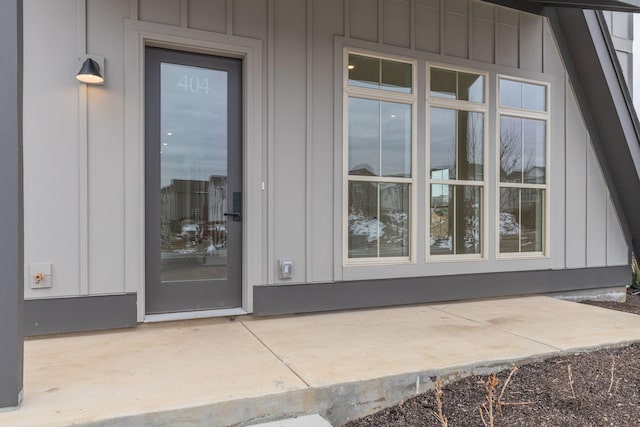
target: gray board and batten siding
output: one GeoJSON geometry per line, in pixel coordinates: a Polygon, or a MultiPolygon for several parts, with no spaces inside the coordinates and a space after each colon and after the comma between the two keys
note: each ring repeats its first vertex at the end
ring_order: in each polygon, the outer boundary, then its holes
{"type": "MultiPolygon", "coordinates": [[[[261,152],[257,163],[250,170],[260,169],[264,190],[253,191],[245,203],[248,222],[254,212],[265,212],[255,222],[260,243],[249,248],[248,266],[256,271],[248,285],[252,289],[285,285],[324,286],[387,279],[391,281],[428,277],[556,270],[588,271],[592,268],[626,266],[629,262],[629,250],[595,152],[547,20],[541,16],[474,0],[267,0],[155,0],[88,2],[80,14],[78,0],[42,1],[25,1],[25,191],[31,196],[25,202],[25,263],[52,262],[55,284],[49,289],[25,289],[25,300],[139,294],[144,284],[143,240],[139,231],[145,214],[139,188],[143,173],[134,160],[144,141],[124,139],[130,132],[128,117],[131,82],[138,78],[129,65],[137,60],[124,45],[128,29],[140,23],[176,38],[246,40],[258,43],[262,70],[260,147],[248,147],[248,152],[261,152]],[[489,199],[486,260],[451,262],[427,261],[425,212],[427,204],[425,175],[426,139],[426,63],[455,66],[489,73],[489,97],[495,98],[496,74],[550,83],[550,256],[533,259],[496,259],[496,176],[491,172],[487,184],[489,199]],[[343,47],[415,60],[418,94],[416,123],[417,193],[416,262],[402,265],[343,266],[343,110],[342,75],[343,47]],[[79,89],[69,76],[77,66],[77,51],[60,46],[76,46],[81,28],[86,28],[86,50],[105,56],[106,85],[79,89]],[[276,268],[280,259],[293,260],[293,279],[279,280],[276,268]],[[46,70],[36,66],[47,55],[54,55],[46,70]],[[38,202],[48,204],[48,215],[40,215],[38,202]],[[78,91],[85,91],[79,102],[78,91]]],[[[489,167],[496,163],[496,127],[489,125],[489,167]]],[[[489,123],[495,123],[495,111],[489,111],[489,123]]]]}
{"type": "MultiPolygon", "coordinates": [[[[553,37],[543,17],[482,2],[464,0],[406,1],[384,0],[310,1],[280,0],[254,3],[250,12],[244,2],[212,2],[203,9],[203,2],[188,2],[187,16],[199,16],[194,28],[261,38],[266,48],[268,105],[267,110],[267,235],[266,284],[326,282],[378,278],[385,269],[384,277],[420,276],[450,274],[461,271],[459,265],[448,263],[424,263],[425,245],[418,244],[418,263],[410,266],[343,267],[341,242],[342,224],[342,86],[340,69],[341,46],[361,48],[371,51],[527,78],[551,80],[551,237],[550,260],[494,261],[495,248],[491,239],[488,261],[464,263],[470,273],[538,268],[578,268],[628,264],[628,251],[586,128],[553,37]],[[276,269],[278,259],[293,259],[295,268],[293,280],[278,280],[276,269]],[[203,17],[214,15],[219,17],[210,21],[203,17]],[[233,17],[222,23],[221,15],[233,17]]],[[[165,1],[166,9],[142,0],[139,11],[139,19],[174,25],[182,23],[177,2],[165,1]]],[[[418,118],[418,157],[424,156],[425,120],[418,118]]],[[[418,206],[426,206],[424,184],[418,180],[418,206]]],[[[426,68],[418,64],[418,92],[426,88],[419,78],[426,68]]],[[[495,225],[490,223],[488,237],[494,236],[495,225]]],[[[490,208],[489,221],[494,224],[495,211],[490,208]]],[[[424,225],[418,225],[417,235],[424,235],[424,225]]],[[[495,140],[495,132],[492,128],[488,141],[495,140]]],[[[418,105],[419,117],[425,107],[418,105]]]]}

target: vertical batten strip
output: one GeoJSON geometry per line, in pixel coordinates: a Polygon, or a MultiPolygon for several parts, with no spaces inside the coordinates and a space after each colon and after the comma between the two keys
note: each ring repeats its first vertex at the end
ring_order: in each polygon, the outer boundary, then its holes
{"type": "Polygon", "coordinates": [[[306,5],[306,192],[305,196],[306,200],[305,230],[306,246],[306,263],[305,267],[306,281],[308,283],[313,281],[313,272],[312,268],[313,262],[312,228],[313,224],[313,199],[312,195],[313,185],[313,0],[307,0],[306,5]]]}
{"type": "Polygon", "coordinates": [[[415,50],[416,48],[416,0],[411,0],[410,3],[410,49],[415,50]]]}
{"type": "Polygon", "coordinates": [[[343,21],[344,29],[344,37],[346,38],[350,38],[350,0],[344,0],[344,23],[343,21]]]}
{"type": "Polygon", "coordinates": [[[130,19],[134,21],[137,21],[139,16],[139,7],[138,0],[130,0],[130,19]]]}
{"type": "Polygon", "coordinates": [[[188,0],[180,0],[180,23],[181,27],[186,28],[188,28],[189,23],[188,20],[188,0]]]}
{"type": "Polygon", "coordinates": [[[383,45],[384,41],[384,1],[386,0],[379,0],[377,1],[378,11],[378,43],[383,45]]]}
{"type": "Polygon", "coordinates": [[[522,69],[521,59],[522,57],[522,32],[524,27],[523,22],[523,14],[522,12],[518,12],[518,21],[517,38],[518,36],[517,45],[517,56],[516,61],[517,67],[518,69],[522,69]]]}
{"type": "Polygon", "coordinates": [[[467,14],[468,32],[467,36],[468,40],[467,53],[467,59],[472,59],[473,57],[473,4],[473,0],[468,0],[467,5],[467,14]]]}
{"type": "Polygon", "coordinates": [[[500,36],[500,17],[499,13],[500,7],[494,5],[494,38],[493,59],[493,63],[496,64],[498,63],[498,56],[500,36]]]}
{"type": "Polygon", "coordinates": [[[569,95],[570,85],[569,78],[566,71],[564,71],[564,97],[563,95],[564,103],[563,120],[565,124],[563,137],[564,141],[564,152],[565,164],[563,169],[564,179],[564,204],[565,208],[563,213],[564,215],[564,260],[563,267],[567,268],[568,263],[567,259],[568,247],[568,229],[567,225],[568,221],[567,207],[568,203],[567,196],[569,194],[567,182],[567,158],[568,151],[567,144],[569,133],[567,124],[568,114],[568,105],[567,100],[569,95]]]}
{"type": "MultiPolygon", "coordinates": [[[[79,222],[79,290],[80,295],[89,295],[89,223],[88,164],[89,159],[88,152],[88,88],[86,84],[78,84],[78,156],[79,174],[78,178],[79,222]]],[[[77,0],[77,50],[79,54],[79,58],[87,53],[87,9],[86,0],[77,0]]]]}
{"type": "Polygon", "coordinates": [[[589,155],[589,145],[591,144],[589,132],[587,131],[585,134],[585,156],[584,160],[585,164],[584,182],[585,196],[584,208],[585,216],[584,231],[585,235],[584,256],[584,263],[585,267],[589,267],[588,249],[589,243],[589,163],[588,159],[589,155]]]}
{"type": "Polygon", "coordinates": [[[233,4],[233,0],[226,0],[226,32],[229,36],[234,34],[233,21],[233,11],[234,13],[233,4]]]}
{"type": "Polygon", "coordinates": [[[267,83],[267,106],[267,175],[268,179],[267,192],[267,233],[268,251],[267,255],[268,273],[268,284],[273,284],[275,281],[275,265],[274,210],[275,212],[274,201],[275,190],[271,185],[274,181],[274,163],[275,159],[274,152],[274,70],[274,27],[275,23],[274,10],[275,9],[274,0],[268,0],[267,9],[267,54],[268,58],[267,83]]]}
{"type": "Polygon", "coordinates": [[[445,53],[446,42],[445,39],[446,35],[445,26],[445,0],[440,0],[440,49],[439,54],[444,55],[445,53]]]}
{"type": "Polygon", "coordinates": [[[547,23],[548,18],[544,17],[542,19],[541,35],[540,33],[541,41],[541,61],[540,70],[543,74],[546,73],[545,53],[547,48],[545,40],[546,39],[547,23]]]}

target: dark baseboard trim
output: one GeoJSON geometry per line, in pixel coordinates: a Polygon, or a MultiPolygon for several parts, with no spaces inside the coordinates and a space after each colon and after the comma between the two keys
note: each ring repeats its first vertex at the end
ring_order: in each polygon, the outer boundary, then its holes
{"type": "Polygon", "coordinates": [[[24,300],[24,336],[30,336],[109,329],[135,327],[137,323],[137,293],[128,293],[126,294],[98,296],[29,300],[24,300]]]}
{"type": "Polygon", "coordinates": [[[468,299],[583,290],[623,286],[631,282],[631,268],[627,266],[616,266],[579,269],[522,271],[407,278],[311,284],[255,286],[254,291],[254,315],[274,315],[389,306],[468,299]]]}

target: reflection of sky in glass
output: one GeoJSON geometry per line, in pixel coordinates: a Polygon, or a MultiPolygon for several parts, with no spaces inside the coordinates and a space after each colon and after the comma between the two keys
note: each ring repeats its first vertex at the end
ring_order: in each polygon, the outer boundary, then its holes
{"type": "Polygon", "coordinates": [[[227,72],[167,63],[161,63],[161,186],[166,187],[174,179],[207,181],[211,175],[227,176],[227,72]]]}
{"type": "Polygon", "coordinates": [[[407,177],[411,176],[411,105],[356,98],[349,98],[349,174],[357,175],[407,177]]]}
{"type": "Polygon", "coordinates": [[[378,176],[380,168],[380,121],[380,102],[375,100],[371,100],[356,98],[349,98],[349,172],[353,174],[378,176]]]}
{"type": "Polygon", "coordinates": [[[432,179],[457,179],[482,180],[484,130],[483,113],[471,112],[432,107],[430,111],[430,167],[432,179]]]}
{"type": "Polygon", "coordinates": [[[501,119],[501,149],[500,153],[501,163],[501,182],[545,183],[546,149],[546,121],[504,116],[501,119]]]}
{"type": "Polygon", "coordinates": [[[513,81],[505,79],[500,79],[500,105],[508,107],[520,108],[537,111],[546,111],[546,90],[545,86],[534,84],[513,81]]]}
{"type": "Polygon", "coordinates": [[[484,76],[442,69],[432,68],[431,71],[430,95],[435,97],[474,102],[484,102],[484,76]]]}
{"type": "Polygon", "coordinates": [[[368,88],[388,90],[396,92],[411,93],[412,89],[412,68],[411,64],[350,54],[348,67],[349,81],[349,86],[356,86],[368,88]]]}
{"type": "Polygon", "coordinates": [[[456,110],[437,108],[431,108],[430,113],[430,143],[431,147],[430,154],[430,158],[432,178],[437,179],[447,179],[450,177],[455,179],[455,160],[456,130],[457,126],[456,121],[456,110]],[[437,172],[446,170],[446,178],[440,178],[437,172]]]}

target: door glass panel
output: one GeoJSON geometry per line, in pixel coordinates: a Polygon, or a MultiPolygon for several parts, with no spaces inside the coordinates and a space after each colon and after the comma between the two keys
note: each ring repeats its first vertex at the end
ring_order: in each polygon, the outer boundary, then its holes
{"type": "Polygon", "coordinates": [[[227,278],[227,225],[224,213],[229,211],[227,205],[227,72],[203,68],[161,62],[161,139],[160,143],[161,163],[160,205],[161,225],[161,282],[221,279],[227,278]]]}

